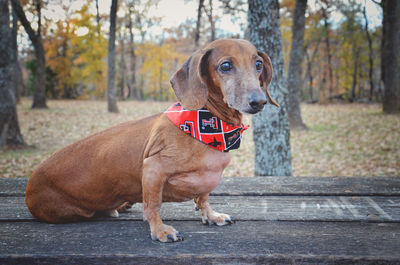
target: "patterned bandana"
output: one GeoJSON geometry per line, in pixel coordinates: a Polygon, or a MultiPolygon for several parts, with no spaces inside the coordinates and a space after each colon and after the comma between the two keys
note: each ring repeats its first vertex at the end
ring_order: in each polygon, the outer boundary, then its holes
{"type": "Polygon", "coordinates": [[[215,116],[205,108],[196,111],[192,111],[184,109],[179,102],[169,107],[164,113],[172,122],[184,132],[196,139],[213,148],[220,151],[225,152],[239,148],[243,132],[250,126],[234,126],[223,121],[215,116]]]}

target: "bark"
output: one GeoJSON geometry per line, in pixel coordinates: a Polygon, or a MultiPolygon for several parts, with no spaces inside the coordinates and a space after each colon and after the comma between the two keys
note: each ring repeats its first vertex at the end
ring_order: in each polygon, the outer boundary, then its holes
{"type": "Polygon", "coordinates": [[[291,129],[292,128],[306,129],[307,127],[304,123],[301,116],[300,103],[301,99],[302,81],[301,79],[302,75],[302,62],[304,49],[303,48],[305,25],[305,13],[307,6],[307,0],[297,0],[296,3],[294,14],[292,30],[293,34],[291,48],[289,65],[288,72],[288,80],[289,102],[289,117],[291,129]]]}
{"type": "Polygon", "coordinates": [[[18,26],[18,19],[17,15],[14,10],[13,8],[12,10],[12,36],[11,40],[12,44],[12,60],[14,68],[13,69],[12,74],[13,84],[15,92],[15,95],[17,103],[19,102],[21,93],[23,91],[25,91],[25,86],[23,82],[22,73],[19,63],[18,58],[18,46],[17,42],[18,26]]]}
{"type": "Polygon", "coordinates": [[[200,31],[201,23],[201,19],[202,9],[204,5],[204,0],[199,0],[198,10],[197,15],[197,19],[195,35],[195,41],[194,39],[195,48],[197,48],[199,47],[200,31]]]}
{"type": "Polygon", "coordinates": [[[363,14],[365,22],[365,28],[364,28],[368,43],[369,51],[369,82],[370,86],[369,101],[372,101],[373,97],[374,90],[373,73],[374,62],[373,59],[373,51],[371,35],[370,35],[368,27],[368,19],[366,14],[366,10],[365,5],[363,9],[363,14]]]}
{"type": "Polygon", "coordinates": [[[255,144],[255,174],[265,176],[288,176],[292,175],[291,162],[290,139],[290,133],[287,108],[288,108],[288,94],[286,81],[284,73],[279,13],[279,5],[278,0],[249,0],[248,16],[250,40],[258,49],[265,52],[270,56],[274,70],[274,77],[269,87],[272,97],[280,103],[281,107],[278,111],[273,106],[267,105],[263,111],[253,116],[253,136],[255,144]]]}
{"type": "Polygon", "coordinates": [[[12,60],[13,46],[11,42],[9,41],[11,37],[11,32],[9,20],[9,15],[8,0],[0,0],[0,36],[3,36],[0,39],[0,148],[2,148],[6,145],[11,145],[16,146],[21,145],[25,145],[24,141],[20,132],[18,121],[16,106],[16,100],[12,83],[12,75],[14,64],[12,60]]]}
{"type": "Polygon", "coordinates": [[[397,0],[382,0],[381,4],[383,9],[383,29],[381,54],[382,60],[382,79],[384,84],[383,111],[386,113],[400,113],[400,2],[397,0]]]}
{"type": "Polygon", "coordinates": [[[209,7],[208,11],[204,5],[203,7],[206,14],[207,14],[208,20],[210,24],[210,42],[214,41],[216,39],[216,35],[215,22],[213,15],[213,4],[212,0],[209,0],[209,7]]]}
{"type": "Polygon", "coordinates": [[[41,38],[40,33],[38,34],[35,33],[26,17],[19,0],[11,0],[12,6],[16,13],[20,21],[28,35],[34,47],[35,56],[36,60],[36,69],[35,88],[32,106],[32,108],[47,108],[46,99],[46,93],[45,86],[46,80],[45,73],[46,75],[45,66],[45,56],[41,38]]]}
{"type": "Polygon", "coordinates": [[[133,30],[132,11],[130,6],[129,9],[129,21],[128,25],[129,33],[129,44],[130,64],[130,79],[128,83],[128,98],[133,99],[138,97],[137,93],[136,80],[136,57],[135,50],[134,37],[133,30]]]}
{"type": "Polygon", "coordinates": [[[314,102],[313,93],[313,73],[312,75],[313,67],[313,63],[319,49],[319,46],[321,42],[321,38],[318,38],[317,42],[313,51],[311,57],[309,55],[306,48],[305,47],[305,52],[307,64],[307,72],[306,76],[308,76],[309,82],[309,94],[310,102],[314,102]]]}
{"type": "Polygon", "coordinates": [[[107,95],[108,103],[108,111],[118,113],[118,109],[116,100],[115,83],[115,45],[116,23],[116,16],[117,10],[118,0],[112,0],[111,8],[110,13],[110,30],[109,34],[108,55],[108,91],[107,95]]]}
{"type": "Polygon", "coordinates": [[[98,0],[95,1],[96,7],[96,18],[97,28],[97,32],[100,36],[100,16],[99,11],[98,0]]]}
{"type": "Polygon", "coordinates": [[[324,27],[326,36],[325,39],[327,58],[327,63],[329,79],[329,100],[331,100],[333,95],[333,81],[332,62],[332,58],[330,46],[330,33],[329,35],[330,30],[330,26],[328,20],[328,10],[327,12],[328,7],[322,9],[322,13],[324,21],[324,27]]]}
{"type": "Polygon", "coordinates": [[[349,100],[350,102],[354,102],[356,98],[355,94],[356,86],[357,86],[358,70],[360,48],[355,46],[357,45],[353,42],[353,52],[354,56],[353,61],[354,64],[353,75],[352,87],[351,88],[349,100]]]}
{"type": "Polygon", "coordinates": [[[123,101],[125,94],[125,80],[126,70],[125,55],[125,51],[124,38],[121,38],[120,43],[121,48],[121,52],[120,63],[121,63],[120,70],[120,97],[123,101]]]}

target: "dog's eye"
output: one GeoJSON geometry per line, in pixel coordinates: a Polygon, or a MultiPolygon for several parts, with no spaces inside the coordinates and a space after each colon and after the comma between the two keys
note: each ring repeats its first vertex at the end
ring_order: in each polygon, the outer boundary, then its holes
{"type": "Polygon", "coordinates": [[[219,67],[221,71],[225,73],[225,72],[229,72],[232,68],[232,63],[228,62],[224,62],[219,66],[221,67],[219,67]]]}
{"type": "Polygon", "coordinates": [[[257,71],[261,71],[263,67],[263,63],[262,62],[258,60],[258,62],[257,60],[255,64],[256,68],[257,71]]]}

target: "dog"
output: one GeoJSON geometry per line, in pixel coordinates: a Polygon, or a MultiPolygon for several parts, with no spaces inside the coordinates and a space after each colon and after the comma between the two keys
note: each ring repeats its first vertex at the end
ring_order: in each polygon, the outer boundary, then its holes
{"type": "Polygon", "coordinates": [[[267,88],[272,79],[273,69],[268,55],[256,49],[251,43],[245,40],[229,39],[221,39],[211,43],[203,49],[194,53],[171,78],[170,82],[179,103],[173,105],[168,111],[135,121],[128,121],[78,141],[58,151],[38,166],[32,173],[26,189],[26,204],[32,215],[41,220],[51,223],[64,223],[78,221],[93,217],[97,212],[105,212],[115,217],[130,203],[141,202],[143,207],[143,215],[150,225],[151,239],[163,242],[172,242],[184,240],[184,236],[173,227],[163,223],[160,214],[161,202],[180,202],[194,199],[197,209],[201,210],[202,224],[215,224],[220,226],[233,223],[235,219],[229,215],[214,211],[208,202],[209,194],[219,183],[223,171],[230,161],[227,145],[237,146],[241,133],[246,129],[242,124],[242,113],[254,114],[262,110],[267,102],[278,107],[278,103],[272,99],[267,88]],[[192,123],[188,122],[180,127],[172,121],[178,109],[188,114],[198,111],[207,116],[201,130],[221,130],[221,125],[233,130],[227,143],[220,139],[221,133],[212,134],[208,144],[193,138],[197,131],[191,130],[192,123]]]}

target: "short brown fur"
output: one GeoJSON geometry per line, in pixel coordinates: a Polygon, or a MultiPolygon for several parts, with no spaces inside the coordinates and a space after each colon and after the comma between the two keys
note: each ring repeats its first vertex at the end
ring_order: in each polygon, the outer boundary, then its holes
{"type": "MultiPolygon", "coordinates": [[[[183,240],[183,236],[172,227],[163,224],[159,213],[162,202],[195,200],[197,207],[202,210],[202,223],[214,223],[221,225],[232,223],[233,219],[229,215],[218,213],[212,210],[208,202],[208,195],[219,183],[222,172],[229,162],[229,153],[224,153],[213,149],[185,134],[162,113],[139,120],[126,122],[76,142],[55,153],[34,170],[28,183],[26,191],[26,203],[31,213],[41,220],[52,223],[62,223],[82,220],[91,217],[98,212],[105,212],[117,217],[116,209],[125,209],[126,202],[142,202],[144,217],[150,224],[151,237],[162,242],[183,240]]],[[[212,43],[203,50],[197,52],[177,72],[171,80],[174,91],[184,107],[197,109],[205,106],[215,115],[227,122],[237,125],[242,123],[242,112],[247,112],[246,96],[235,95],[239,93],[261,93],[260,84],[267,87],[272,76],[272,67],[249,42],[241,40],[219,40],[212,43]],[[230,76],[217,70],[223,56],[231,58],[235,67],[235,73],[230,76]],[[264,64],[264,73],[254,72],[253,58],[261,58],[264,64]]]]}

